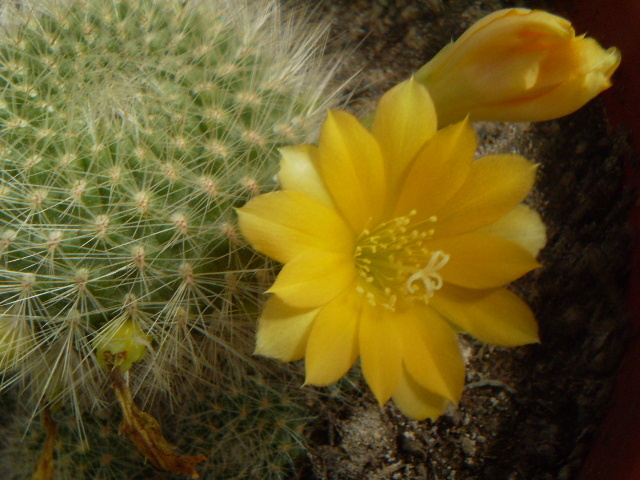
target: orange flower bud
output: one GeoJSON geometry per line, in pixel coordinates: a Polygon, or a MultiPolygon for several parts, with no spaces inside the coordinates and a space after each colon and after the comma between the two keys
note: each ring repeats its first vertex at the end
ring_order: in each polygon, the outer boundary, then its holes
{"type": "Polygon", "coordinates": [[[574,112],[611,85],[610,78],[621,61],[620,52],[614,47],[604,50],[594,39],[576,35],[569,21],[543,11],[518,8],[496,11],[474,24],[456,41],[448,45],[416,73],[414,78],[426,85],[435,104],[440,127],[458,121],[469,115],[474,120],[517,121],[542,121],[560,117],[574,112]]]}

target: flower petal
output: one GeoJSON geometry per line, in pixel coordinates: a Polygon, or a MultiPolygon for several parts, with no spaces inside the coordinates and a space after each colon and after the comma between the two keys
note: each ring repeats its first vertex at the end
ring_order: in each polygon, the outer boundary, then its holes
{"type": "Polygon", "coordinates": [[[450,285],[444,285],[442,289],[430,300],[430,304],[442,315],[450,321],[483,342],[503,346],[515,346],[538,342],[538,326],[530,307],[514,293],[504,288],[489,290],[471,290],[450,285]]]}
{"type": "Polygon", "coordinates": [[[466,180],[457,193],[441,210],[435,213],[439,219],[435,226],[435,233],[437,237],[455,235],[468,232],[480,227],[496,221],[524,200],[531,190],[535,180],[537,165],[518,155],[491,155],[479,159],[473,162],[466,180]]]}
{"type": "Polygon", "coordinates": [[[437,121],[434,105],[426,88],[412,78],[397,85],[384,94],[378,103],[371,131],[378,141],[386,162],[389,185],[395,187],[405,169],[425,143],[436,133],[437,121]]]}
{"type": "Polygon", "coordinates": [[[440,130],[433,137],[417,154],[414,162],[407,172],[404,183],[398,192],[399,196],[394,216],[402,216],[415,209],[417,214],[413,221],[423,220],[430,217],[440,210],[445,203],[457,192],[464,183],[471,167],[477,146],[476,135],[468,120],[465,120],[440,130]]]}
{"type": "Polygon", "coordinates": [[[379,220],[386,197],[385,174],[382,154],[379,146],[372,134],[363,127],[355,117],[343,111],[330,111],[323,125],[319,142],[319,169],[324,182],[338,209],[356,233],[362,231],[366,225],[376,224],[379,220]]]}
{"type": "Polygon", "coordinates": [[[266,303],[258,327],[255,354],[277,359],[284,362],[296,361],[304,357],[310,331],[319,309],[304,310],[291,308],[276,297],[272,297],[266,303]]]}
{"type": "Polygon", "coordinates": [[[325,386],[337,381],[349,371],[359,355],[358,330],[363,300],[361,296],[354,291],[348,291],[320,309],[314,323],[307,343],[305,364],[306,378],[305,383],[321,386],[325,386]]]}
{"type": "Polygon", "coordinates": [[[509,240],[521,246],[535,257],[546,244],[546,228],[539,214],[523,204],[517,206],[497,221],[481,228],[477,231],[483,232],[509,240]]]}
{"type": "Polygon", "coordinates": [[[393,397],[394,402],[404,415],[415,420],[423,420],[427,418],[435,419],[444,413],[449,403],[448,399],[427,390],[420,386],[405,370],[402,375],[397,389],[393,397]]]}
{"type": "Polygon", "coordinates": [[[575,38],[567,48],[567,53],[564,58],[555,59],[551,57],[556,62],[547,61],[539,75],[543,78],[556,68],[559,63],[563,61],[570,66],[563,69],[566,75],[566,79],[546,91],[539,89],[520,101],[506,101],[498,105],[490,105],[479,109],[473,116],[475,120],[485,118],[500,121],[545,121],[567,115],[576,111],[600,93],[611,86],[610,77],[617,68],[621,60],[620,51],[614,47],[604,50],[595,39],[581,36],[575,38]]]}
{"type": "Polygon", "coordinates": [[[286,264],[267,293],[272,293],[278,297],[284,302],[294,308],[309,308],[318,307],[327,303],[344,291],[355,279],[356,271],[352,255],[340,254],[319,251],[298,256],[286,264]]]}
{"type": "Polygon", "coordinates": [[[475,289],[483,289],[499,287],[511,282],[528,272],[540,266],[533,256],[522,247],[510,241],[481,232],[476,232],[429,242],[426,246],[432,251],[441,250],[450,256],[448,261],[439,272],[442,276],[444,282],[475,289]]]}
{"type": "Polygon", "coordinates": [[[289,191],[279,191],[258,196],[254,198],[237,211],[240,231],[255,249],[281,262],[287,262],[299,255],[313,251],[346,252],[354,252],[354,235],[342,218],[336,211],[317,201],[297,192],[289,191]]]}
{"type": "Polygon", "coordinates": [[[361,363],[364,376],[380,405],[386,403],[396,391],[399,383],[402,371],[402,348],[396,320],[394,313],[378,307],[371,307],[365,302],[360,323],[360,345],[361,363]]]}
{"type": "Polygon", "coordinates": [[[465,365],[459,349],[456,336],[450,325],[445,322],[436,311],[428,307],[417,307],[396,315],[402,340],[402,353],[404,365],[407,371],[420,386],[457,403],[461,397],[465,378],[465,365]]]}
{"type": "Polygon", "coordinates": [[[281,156],[280,169],[278,175],[279,182],[283,190],[292,190],[303,194],[328,206],[333,207],[333,201],[323,182],[317,169],[317,160],[318,154],[317,147],[310,145],[301,145],[294,147],[284,147],[280,149],[281,156]]]}

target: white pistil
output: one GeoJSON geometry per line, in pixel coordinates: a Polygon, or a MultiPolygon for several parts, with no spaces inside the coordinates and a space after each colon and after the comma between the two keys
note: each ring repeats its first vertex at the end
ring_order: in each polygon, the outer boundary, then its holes
{"type": "Polygon", "coordinates": [[[422,269],[410,276],[406,284],[406,288],[410,294],[414,294],[416,290],[413,286],[414,283],[420,280],[423,282],[426,292],[426,298],[432,298],[435,291],[440,289],[443,284],[443,280],[440,274],[436,273],[445,266],[449,260],[451,256],[439,250],[432,253],[431,257],[427,265],[422,269]]]}

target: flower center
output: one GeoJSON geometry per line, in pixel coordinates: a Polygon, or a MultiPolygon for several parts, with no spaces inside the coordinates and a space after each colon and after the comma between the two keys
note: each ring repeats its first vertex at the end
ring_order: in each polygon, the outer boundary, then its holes
{"type": "Polygon", "coordinates": [[[417,213],[414,209],[409,215],[395,218],[370,229],[366,229],[358,236],[355,251],[355,263],[360,279],[357,290],[364,295],[372,306],[380,305],[394,311],[399,298],[412,298],[426,303],[443,284],[442,276],[438,273],[449,261],[449,255],[440,250],[430,250],[425,244],[434,234],[433,223],[437,222],[436,216],[412,225],[411,217],[417,213]]]}

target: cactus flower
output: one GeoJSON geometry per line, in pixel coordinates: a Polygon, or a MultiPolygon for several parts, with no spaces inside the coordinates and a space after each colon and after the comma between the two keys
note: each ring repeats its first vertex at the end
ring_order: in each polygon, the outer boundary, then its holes
{"type": "Polygon", "coordinates": [[[538,215],[521,203],[533,186],[537,166],[518,155],[490,155],[475,161],[476,137],[467,119],[436,132],[437,118],[427,90],[420,83],[408,79],[382,96],[370,131],[348,112],[331,111],[323,125],[318,146],[306,145],[282,149],[280,180],[282,190],[255,197],[238,211],[241,233],[257,250],[285,264],[272,287],[259,324],[256,353],[289,362],[305,357],[306,383],[327,386],[342,377],[360,356],[363,374],[380,404],[392,399],[407,416],[417,419],[439,416],[450,402],[458,402],[464,386],[465,369],[455,333],[465,330],[479,339],[501,345],[519,345],[538,341],[536,322],[527,304],[503,286],[539,266],[534,257],[545,242],[545,229],[538,215]]]}
{"type": "Polygon", "coordinates": [[[427,86],[435,104],[440,125],[443,126],[464,119],[468,113],[473,120],[518,121],[540,121],[554,119],[574,112],[611,85],[610,78],[621,61],[620,52],[614,47],[604,50],[594,39],[576,35],[570,21],[543,11],[515,8],[496,11],[474,24],[456,41],[448,45],[416,73],[415,78],[427,86]]]}

